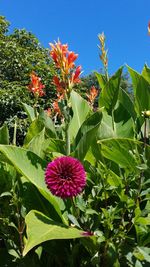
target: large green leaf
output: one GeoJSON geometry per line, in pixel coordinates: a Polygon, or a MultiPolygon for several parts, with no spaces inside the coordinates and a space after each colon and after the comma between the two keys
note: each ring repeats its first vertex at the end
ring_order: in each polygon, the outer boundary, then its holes
{"type": "Polygon", "coordinates": [[[19,147],[12,146],[0,145],[0,150],[14,167],[15,167],[17,171],[27,178],[30,182],[34,184],[40,192],[52,205],[56,211],[58,215],[62,218],[61,212],[60,209],[60,203],[59,199],[51,194],[47,188],[44,179],[44,171],[47,163],[38,156],[32,152],[19,147]]]}
{"type": "Polygon", "coordinates": [[[45,241],[56,239],[69,239],[80,238],[84,237],[83,230],[79,230],[73,227],[69,227],[63,224],[54,221],[38,211],[32,210],[27,215],[25,219],[27,227],[27,242],[24,249],[23,254],[24,257],[31,249],[45,241]]]}
{"type": "Polygon", "coordinates": [[[132,79],[134,92],[135,106],[136,112],[137,112],[140,117],[143,110],[149,110],[150,106],[150,84],[144,77],[134,70],[132,68],[128,67],[128,69],[132,79]]]}
{"type": "Polygon", "coordinates": [[[145,65],[142,71],[142,75],[145,79],[146,80],[150,83],[150,69],[145,63],[145,65]]]}
{"type": "Polygon", "coordinates": [[[43,130],[34,137],[33,138],[28,145],[28,150],[29,150],[33,152],[37,155],[41,157],[43,157],[43,145],[45,141],[45,128],[43,128],[43,130]]]}
{"type": "Polygon", "coordinates": [[[103,115],[101,123],[97,133],[97,138],[99,139],[103,139],[115,137],[115,133],[112,126],[112,117],[109,115],[108,114],[105,110],[102,111],[103,115]]]}
{"type": "Polygon", "coordinates": [[[9,144],[9,133],[8,128],[6,124],[4,124],[0,129],[0,144],[9,144]]]}
{"type": "Polygon", "coordinates": [[[27,114],[30,121],[31,122],[35,120],[35,116],[34,109],[30,106],[24,103],[22,103],[23,106],[25,111],[26,111],[27,114]]]}
{"type": "Polygon", "coordinates": [[[124,107],[120,101],[118,101],[116,107],[114,111],[114,128],[115,136],[117,137],[132,138],[134,135],[134,129],[133,131],[134,125],[134,121],[130,114],[128,112],[124,107]]]}
{"type": "Polygon", "coordinates": [[[45,127],[45,134],[49,137],[56,137],[56,133],[52,120],[43,112],[42,112],[37,119],[34,120],[31,124],[29,128],[26,136],[24,142],[24,146],[27,147],[33,138],[35,138],[45,127]]]}
{"type": "Polygon", "coordinates": [[[47,153],[53,152],[57,152],[63,154],[65,154],[65,141],[63,140],[51,138],[49,138],[45,140],[43,144],[43,152],[49,154],[47,153]]]}
{"type": "Polygon", "coordinates": [[[121,78],[122,72],[122,68],[120,68],[109,80],[102,89],[99,100],[99,106],[102,107],[104,106],[108,113],[111,114],[114,109],[115,106],[118,99],[119,90],[121,78]]]}
{"type": "Polygon", "coordinates": [[[37,136],[43,129],[44,128],[44,124],[39,118],[37,119],[36,119],[33,121],[28,129],[28,131],[25,138],[24,142],[24,146],[27,147],[33,138],[37,136]]]}
{"type": "Polygon", "coordinates": [[[100,139],[104,139],[116,137],[121,137],[130,138],[134,136],[134,132],[133,129],[134,127],[133,120],[130,115],[120,102],[118,100],[117,106],[114,112],[114,128],[113,130],[112,120],[112,116],[108,114],[104,109],[103,112],[103,116],[102,121],[97,133],[97,138],[100,139]]]}
{"type": "Polygon", "coordinates": [[[75,140],[75,150],[73,153],[74,156],[81,160],[83,160],[88,150],[96,136],[96,134],[100,125],[102,117],[102,113],[100,112],[96,112],[92,115],[85,121],[84,122],[79,130],[75,140]]]}
{"type": "Polygon", "coordinates": [[[99,148],[103,156],[113,161],[119,165],[124,168],[128,168],[134,170],[136,170],[135,169],[139,162],[139,159],[138,148],[142,147],[142,143],[137,141],[132,140],[134,139],[122,138],[113,138],[111,139],[99,140],[98,142],[99,148]]]}
{"type": "Polygon", "coordinates": [[[134,104],[131,99],[129,95],[122,89],[119,91],[119,101],[123,106],[126,110],[131,116],[135,121],[136,118],[136,113],[134,108],[134,104]]]}
{"type": "Polygon", "coordinates": [[[50,118],[44,110],[40,110],[42,111],[39,113],[39,118],[43,123],[46,130],[46,132],[48,136],[48,137],[52,137],[56,138],[57,135],[56,132],[52,119],[50,118]]]}
{"type": "Polygon", "coordinates": [[[73,117],[70,123],[69,129],[69,133],[71,141],[75,138],[78,131],[82,123],[83,123],[87,116],[90,110],[90,106],[88,105],[87,101],[83,99],[80,95],[73,91],[72,90],[70,99],[73,111],[73,117]]]}
{"type": "Polygon", "coordinates": [[[103,89],[105,86],[107,82],[106,75],[96,72],[95,73],[95,74],[97,78],[100,88],[103,89]]]}

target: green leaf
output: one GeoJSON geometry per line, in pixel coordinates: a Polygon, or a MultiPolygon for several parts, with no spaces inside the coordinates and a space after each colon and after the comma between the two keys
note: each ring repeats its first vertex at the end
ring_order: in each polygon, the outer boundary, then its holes
{"type": "Polygon", "coordinates": [[[90,110],[90,106],[88,104],[86,100],[85,100],[78,94],[74,91],[72,90],[70,99],[72,107],[73,113],[73,117],[70,123],[69,129],[69,133],[71,141],[75,138],[78,131],[80,127],[86,118],[90,110]]]}
{"type": "Polygon", "coordinates": [[[120,102],[126,110],[131,116],[135,121],[136,118],[136,113],[134,108],[134,104],[131,99],[129,95],[122,89],[119,91],[119,100],[120,102]]]}
{"type": "Polygon", "coordinates": [[[149,84],[150,82],[150,69],[145,63],[145,65],[142,71],[142,75],[144,78],[144,79],[148,81],[149,84]]]}
{"type": "Polygon", "coordinates": [[[138,259],[141,261],[145,260],[145,261],[150,263],[150,248],[146,247],[136,247],[133,252],[133,255],[138,259]]]}
{"type": "Polygon", "coordinates": [[[24,146],[27,147],[33,138],[39,134],[43,129],[44,127],[44,123],[38,118],[33,121],[28,129],[28,131],[25,138],[24,142],[24,146]]]}
{"type": "Polygon", "coordinates": [[[133,138],[134,136],[134,129],[133,131],[134,125],[133,120],[131,116],[128,112],[120,102],[121,101],[118,101],[116,107],[116,109],[114,111],[114,129],[115,135],[116,137],[133,138]]]}
{"type": "Polygon", "coordinates": [[[49,138],[45,140],[43,144],[43,152],[46,153],[54,152],[58,152],[62,154],[65,154],[65,141],[63,140],[51,138],[49,138]]]}
{"type": "Polygon", "coordinates": [[[133,120],[130,115],[125,109],[119,101],[118,102],[116,108],[114,112],[114,128],[113,130],[112,122],[112,118],[104,109],[103,114],[103,116],[101,124],[98,130],[97,137],[99,139],[105,139],[109,138],[118,137],[132,138],[134,135],[133,126],[134,128],[133,120]]]}
{"type": "Polygon", "coordinates": [[[132,79],[134,92],[135,104],[135,109],[139,116],[141,116],[142,111],[147,110],[149,110],[150,106],[150,83],[141,75],[137,72],[132,69],[133,68],[128,67],[128,69],[132,79]]]}
{"type": "Polygon", "coordinates": [[[120,68],[109,80],[106,84],[102,89],[99,100],[99,107],[103,107],[104,106],[108,113],[111,114],[114,109],[115,106],[118,99],[119,90],[121,78],[122,72],[122,68],[120,68]]]}
{"type": "Polygon", "coordinates": [[[146,226],[150,225],[150,217],[139,217],[134,220],[134,224],[141,225],[146,225],[146,226]]]}
{"type": "Polygon", "coordinates": [[[28,145],[28,150],[29,150],[33,152],[37,155],[41,157],[43,156],[43,144],[45,140],[45,128],[43,128],[43,130],[38,134],[34,137],[33,138],[28,145]]]}
{"type": "Polygon", "coordinates": [[[38,118],[33,121],[28,129],[28,131],[24,141],[24,146],[27,147],[32,139],[36,136],[45,128],[45,132],[48,138],[49,137],[56,137],[56,133],[52,120],[46,115],[44,111],[42,111],[39,116],[38,118]]]}
{"type": "Polygon", "coordinates": [[[75,140],[75,151],[73,152],[73,156],[76,157],[82,161],[96,136],[97,131],[100,125],[102,117],[102,113],[100,112],[96,112],[93,114],[85,121],[84,122],[79,130],[75,140]]]}
{"type": "Polygon", "coordinates": [[[111,170],[108,170],[107,179],[107,181],[109,184],[110,185],[113,187],[119,188],[117,187],[122,186],[122,182],[120,177],[111,170]]]}
{"type": "Polygon", "coordinates": [[[110,139],[100,140],[98,142],[99,147],[100,145],[101,152],[103,155],[105,157],[113,161],[118,164],[122,167],[127,168],[134,170],[138,164],[138,154],[137,147],[140,146],[142,147],[142,143],[141,143],[132,139],[124,138],[114,138],[110,139]]]}
{"type": "Polygon", "coordinates": [[[48,116],[47,115],[45,111],[43,110],[42,110],[39,115],[39,118],[43,123],[47,133],[48,137],[55,137],[55,139],[57,135],[56,132],[52,119],[48,116]]]}
{"type": "Polygon", "coordinates": [[[16,169],[16,170],[28,179],[31,183],[35,185],[40,192],[52,205],[56,211],[58,215],[62,218],[62,215],[60,209],[60,203],[59,199],[51,194],[47,188],[44,180],[45,172],[46,162],[43,160],[38,156],[32,152],[19,147],[10,146],[0,145],[0,150],[10,162],[16,169]]]}
{"type": "Polygon", "coordinates": [[[28,239],[23,252],[23,256],[25,256],[31,249],[45,241],[56,239],[71,239],[84,237],[83,232],[83,230],[79,230],[73,227],[69,227],[63,224],[54,221],[43,214],[37,211],[31,210],[27,215],[25,219],[27,227],[27,235],[28,239]]]}
{"type": "Polygon", "coordinates": [[[97,78],[99,85],[101,89],[105,89],[104,88],[107,82],[106,75],[96,72],[95,73],[95,74],[97,78]]]}
{"type": "Polygon", "coordinates": [[[30,121],[31,122],[33,122],[35,120],[35,116],[34,109],[30,106],[24,103],[22,103],[23,106],[25,111],[26,111],[27,114],[30,121]]]}
{"type": "Polygon", "coordinates": [[[4,124],[0,129],[0,144],[4,144],[8,145],[9,143],[9,133],[8,128],[6,124],[4,124]]]}
{"type": "Polygon", "coordinates": [[[112,122],[112,117],[104,110],[102,113],[103,115],[101,123],[97,133],[97,138],[100,139],[105,139],[115,137],[115,132],[113,131],[112,122]]]}

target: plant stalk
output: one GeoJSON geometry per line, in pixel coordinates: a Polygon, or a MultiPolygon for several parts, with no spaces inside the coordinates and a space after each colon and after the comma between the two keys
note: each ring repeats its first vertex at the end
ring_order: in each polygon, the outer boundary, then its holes
{"type": "Polygon", "coordinates": [[[146,136],[147,124],[147,120],[146,122],[147,119],[145,117],[144,128],[144,148],[146,146],[147,140],[146,136]]]}
{"type": "Polygon", "coordinates": [[[12,144],[15,145],[16,145],[16,141],[17,131],[17,119],[15,118],[14,126],[13,139],[12,144]]]}
{"type": "Polygon", "coordinates": [[[69,129],[69,125],[67,122],[66,125],[67,123],[65,131],[66,147],[66,154],[67,156],[70,155],[70,140],[69,129]]]}

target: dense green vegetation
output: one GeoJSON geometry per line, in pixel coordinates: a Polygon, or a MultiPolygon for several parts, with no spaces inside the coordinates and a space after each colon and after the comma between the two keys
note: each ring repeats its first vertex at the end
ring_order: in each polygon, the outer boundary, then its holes
{"type": "MultiPolygon", "coordinates": [[[[68,47],[56,42],[51,49],[51,59],[48,51],[40,46],[36,38],[24,30],[16,30],[11,34],[7,34],[8,22],[1,16],[0,21],[1,28],[0,33],[0,74],[1,78],[0,87],[1,96],[0,101],[1,118],[0,139],[0,267],[65,267],[148,267],[150,263],[150,143],[150,68],[145,65],[141,74],[128,67],[128,75],[132,82],[130,88],[122,68],[109,78],[105,50],[102,59],[106,65],[103,73],[96,73],[83,78],[81,83],[77,83],[81,69],[73,64],[77,55],[68,51],[68,47]],[[35,71],[45,86],[46,95],[41,97],[28,91],[27,87],[30,82],[30,71],[35,71]],[[72,166],[60,165],[61,157],[68,159],[72,158],[72,162],[77,160],[82,169],[72,166]],[[57,113],[47,114],[44,110],[48,107],[52,107],[52,101],[56,98],[56,94],[58,98],[56,102],[57,113]],[[23,135],[18,135],[18,128],[21,124],[23,119],[23,135]],[[100,89],[98,94],[89,88],[94,85],[100,89]],[[47,171],[48,166],[53,166],[51,177],[47,171]],[[82,183],[84,169],[86,177],[86,185],[82,183]],[[55,86],[51,81],[55,75],[55,86]],[[67,195],[61,198],[60,192],[67,195]],[[14,130],[10,139],[11,128],[14,130]],[[8,128],[12,119],[12,127],[8,128]],[[56,167],[56,158],[59,165],[56,167]],[[59,53],[63,57],[58,57],[59,53]],[[86,95],[90,94],[91,98],[86,95]]],[[[33,81],[33,89],[39,89],[33,81]]],[[[104,34],[99,37],[104,41],[104,34]]]]}

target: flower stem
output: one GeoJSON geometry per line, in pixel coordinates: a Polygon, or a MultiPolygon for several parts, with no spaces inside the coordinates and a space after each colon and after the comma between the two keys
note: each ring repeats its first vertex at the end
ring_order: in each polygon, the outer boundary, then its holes
{"type": "Polygon", "coordinates": [[[13,145],[16,145],[16,141],[17,129],[17,118],[15,118],[14,127],[13,138],[13,142],[12,140],[13,145]]]}
{"type": "Polygon", "coordinates": [[[36,95],[35,100],[35,102],[33,107],[34,111],[35,118],[39,117],[38,116],[37,108],[38,98],[38,97],[36,95]]]}
{"type": "Polygon", "coordinates": [[[146,122],[147,119],[145,117],[144,128],[144,147],[146,147],[147,141],[147,122],[146,124],[147,120],[146,122]]]}
{"type": "Polygon", "coordinates": [[[115,127],[114,114],[114,110],[112,110],[112,125],[113,131],[115,131],[115,127]]]}
{"type": "Polygon", "coordinates": [[[66,154],[67,156],[70,155],[70,141],[69,128],[69,124],[66,122],[65,136],[66,140],[66,154]]]}

